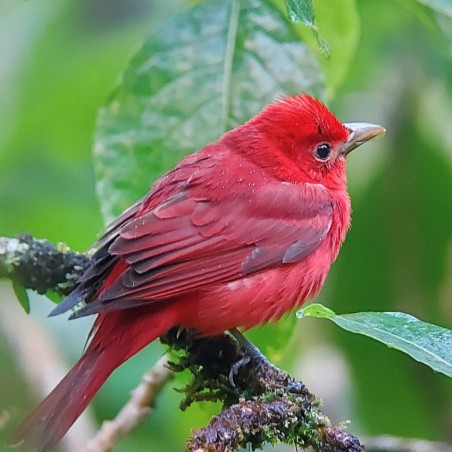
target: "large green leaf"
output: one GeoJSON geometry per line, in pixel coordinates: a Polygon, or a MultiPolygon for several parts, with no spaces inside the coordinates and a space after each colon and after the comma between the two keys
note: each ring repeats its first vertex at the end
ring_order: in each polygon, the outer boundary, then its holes
{"type": "Polygon", "coordinates": [[[331,309],[319,304],[311,304],[296,313],[299,318],[308,316],[329,319],[342,328],[348,331],[368,336],[385,344],[389,347],[397,349],[409,355],[416,360],[452,378],[452,331],[448,329],[421,321],[415,317],[401,312],[363,312],[351,314],[337,315],[331,309]]]}
{"type": "Polygon", "coordinates": [[[97,177],[97,190],[104,218],[109,220],[146,192],[153,181],[185,155],[197,150],[207,143],[215,140],[224,132],[254,115],[265,105],[280,95],[305,91],[321,97],[323,90],[323,77],[317,61],[310,49],[300,39],[292,24],[281,10],[270,1],[236,0],[231,2],[217,1],[205,2],[173,17],[152,34],[131,62],[117,88],[106,106],[100,111],[96,135],[95,162],[97,177]]]}

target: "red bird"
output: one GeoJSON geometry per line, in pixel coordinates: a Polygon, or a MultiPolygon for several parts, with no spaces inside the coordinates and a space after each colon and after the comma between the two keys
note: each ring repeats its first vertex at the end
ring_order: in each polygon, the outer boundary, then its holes
{"type": "Polygon", "coordinates": [[[343,124],[316,99],[303,94],[281,99],[244,124],[226,133],[217,141],[182,160],[174,169],[158,180],[147,195],[127,210],[108,227],[105,235],[94,245],[97,250],[87,270],[72,293],[55,308],[51,315],[62,313],[84,301],[84,305],[71,318],[97,314],[90,343],[81,358],[52,392],[19,426],[11,440],[16,443],[22,442],[22,449],[49,450],[60,440],[113,371],[144,347],[176,325],[194,329],[203,335],[215,335],[235,327],[247,328],[278,319],[283,314],[296,308],[320,290],[350,226],[350,202],[346,187],[346,156],[353,149],[385,131],[381,126],[363,123],[343,124]]]}

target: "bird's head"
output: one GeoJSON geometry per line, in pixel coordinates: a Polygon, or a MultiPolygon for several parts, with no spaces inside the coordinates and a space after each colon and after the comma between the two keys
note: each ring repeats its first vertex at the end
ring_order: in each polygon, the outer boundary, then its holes
{"type": "Polygon", "coordinates": [[[351,151],[365,142],[385,132],[384,128],[378,125],[366,123],[357,123],[343,124],[328,110],[324,104],[309,95],[301,94],[280,99],[274,104],[268,106],[248,123],[260,142],[254,150],[254,157],[260,160],[260,164],[266,167],[281,179],[295,182],[304,181],[315,183],[322,183],[333,188],[338,184],[345,184],[345,165],[346,157],[351,151]]]}

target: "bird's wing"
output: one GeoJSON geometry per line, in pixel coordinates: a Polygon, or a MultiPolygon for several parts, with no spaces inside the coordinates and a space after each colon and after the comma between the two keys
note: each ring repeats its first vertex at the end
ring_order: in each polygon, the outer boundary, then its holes
{"type": "Polygon", "coordinates": [[[120,258],[109,253],[109,246],[118,238],[121,228],[134,218],[141,216],[145,212],[150,211],[169,198],[182,191],[186,188],[188,180],[199,170],[209,171],[217,163],[215,159],[204,156],[200,156],[198,152],[187,157],[180,162],[178,166],[157,181],[147,195],[135,203],[121,214],[106,227],[102,236],[89,249],[95,251],[90,260],[90,265],[79,279],[75,288],[50,312],[49,316],[59,315],[75,307],[82,302],[91,302],[106,282],[114,281],[121,269],[119,264],[120,258]]]}
{"type": "MultiPolygon", "coordinates": [[[[94,300],[88,303],[72,316],[76,317],[116,309],[129,308],[147,302],[166,299],[196,290],[211,285],[232,281],[272,267],[298,262],[309,254],[322,242],[331,226],[332,206],[328,193],[320,188],[299,184],[288,184],[277,181],[254,190],[232,192],[220,198],[199,193],[190,187],[120,225],[108,246],[108,256],[116,262],[94,300]]],[[[98,275],[107,264],[100,259],[98,275]]]]}

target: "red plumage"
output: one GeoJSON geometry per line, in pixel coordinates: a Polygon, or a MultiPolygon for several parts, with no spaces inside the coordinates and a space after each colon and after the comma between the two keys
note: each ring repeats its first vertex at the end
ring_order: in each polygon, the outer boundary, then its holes
{"type": "Polygon", "coordinates": [[[148,195],[135,204],[111,224],[103,238],[94,245],[97,249],[90,266],[73,292],[51,314],[62,313],[84,300],[86,304],[71,317],[98,313],[93,329],[93,336],[83,356],[56,388],[19,427],[11,439],[26,449],[33,447],[40,451],[49,450],[61,439],[114,369],[173,326],[190,327],[205,335],[214,335],[234,327],[249,327],[277,319],[284,313],[299,306],[320,289],[345,237],[350,221],[350,204],[345,181],[345,156],[350,150],[385,130],[368,124],[366,131],[342,124],[318,101],[306,95],[283,99],[265,109],[258,115],[182,161],[152,187],[148,195]]]}

